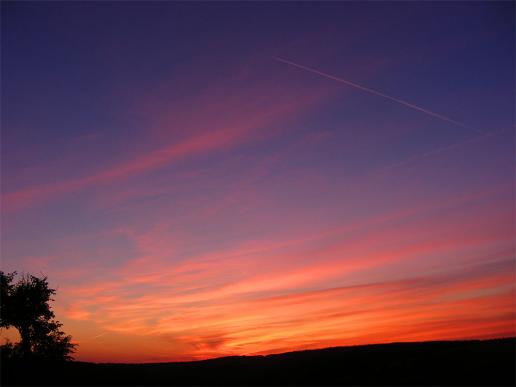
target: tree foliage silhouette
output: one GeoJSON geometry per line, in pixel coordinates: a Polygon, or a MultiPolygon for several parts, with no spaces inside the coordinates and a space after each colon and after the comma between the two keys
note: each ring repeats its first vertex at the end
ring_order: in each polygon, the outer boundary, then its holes
{"type": "Polygon", "coordinates": [[[0,328],[15,327],[19,332],[21,340],[18,344],[7,343],[2,346],[2,357],[7,358],[64,360],[71,360],[75,347],[71,342],[71,336],[67,336],[61,329],[62,324],[56,320],[50,305],[51,297],[57,292],[50,288],[46,277],[39,278],[30,274],[22,275],[16,283],[15,280],[16,272],[8,273],[0,272],[0,328]]]}

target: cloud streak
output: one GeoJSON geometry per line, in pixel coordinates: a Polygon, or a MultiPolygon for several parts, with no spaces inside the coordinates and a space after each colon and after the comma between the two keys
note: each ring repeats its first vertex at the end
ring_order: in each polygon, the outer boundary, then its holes
{"type": "Polygon", "coordinates": [[[425,152],[415,155],[405,160],[387,166],[381,169],[383,170],[392,169],[405,166],[426,158],[434,156],[445,152],[454,151],[465,145],[493,136],[506,132],[509,128],[502,128],[502,129],[485,132],[480,135],[475,136],[467,138],[467,139],[450,144],[425,152]]]}
{"type": "MultiPolygon", "coordinates": [[[[228,117],[198,122],[198,118],[194,116],[196,125],[201,125],[202,130],[196,130],[192,135],[180,140],[176,140],[157,149],[144,153],[118,164],[83,177],[67,179],[47,184],[32,186],[12,192],[2,193],[2,206],[4,211],[15,211],[45,200],[53,196],[73,192],[81,191],[89,187],[109,183],[159,168],[177,160],[189,158],[229,149],[258,138],[265,136],[268,126],[279,123],[290,115],[315,103],[324,97],[328,93],[322,89],[314,92],[293,96],[289,98],[281,95],[265,100],[257,99],[262,105],[255,105],[255,101],[246,97],[242,103],[245,109],[241,114],[237,111],[228,117]]],[[[164,121],[163,126],[168,127],[168,123],[164,121]]],[[[217,105],[221,108],[219,100],[217,105]]]]}
{"type": "MultiPolygon", "coordinates": [[[[189,257],[186,261],[174,263],[173,256],[162,252],[166,247],[156,243],[167,237],[162,231],[152,230],[137,240],[142,249],[140,257],[118,269],[110,280],[83,285],[71,284],[61,289],[65,298],[73,301],[63,313],[71,324],[84,322],[129,340],[144,336],[149,341],[157,340],[153,354],[167,359],[184,360],[235,354],[256,354],[327,346],[391,341],[503,336],[511,332],[514,321],[514,274],[511,270],[512,234],[503,228],[504,204],[474,204],[476,212],[471,214],[468,206],[454,215],[452,210],[445,219],[429,215],[437,209],[435,203],[414,213],[385,218],[374,230],[349,227],[348,231],[362,231],[350,239],[343,229],[334,231],[340,240],[329,244],[323,232],[317,241],[313,236],[284,244],[274,241],[265,241],[189,257]],[[162,350],[164,339],[172,345],[169,352],[162,350]],[[424,224],[416,222],[423,212],[427,215],[424,224]],[[392,221],[399,225],[392,229],[392,221]],[[471,252],[479,252],[474,259],[471,252]]],[[[84,353],[93,353],[96,344],[91,342],[84,353]]],[[[150,361],[151,355],[142,355],[136,361],[150,361]]]]}

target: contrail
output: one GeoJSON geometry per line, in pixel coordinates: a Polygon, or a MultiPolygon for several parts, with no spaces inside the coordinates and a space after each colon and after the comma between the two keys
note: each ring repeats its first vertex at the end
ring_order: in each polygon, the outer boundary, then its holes
{"type": "Polygon", "coordinates": [[[79,343],[83,343],[90,342],[107,334],[107,332],[103,332],[99,334],[98,334],[87,339],[79,342],[79,343]]]}
{"type": "Polygon", "coordinates": [[[450,118],[400,99],[391,96],[370,88],[358,84],[323,72],[316,69],[293,62],[279,57],[272,57],[276,60],[319,75],[345,84],[369,93],[380,96],[410,108],[424,113],[442,120],[456,125],[465,128],[481,133],[484,132],[476,129],[450,118]]]}
{"type": "Polygon", "coordinates": [[[438,154],[456,149],[466,145],[466,144],[477,141],[481,139],[489,137],[505,132],[509,128],[503,128],[501,129],[495,130],[488,132],[482,132],[482,134],[471,137],[464,140],[460,141],[444,146],[422,153],[412,156],[407,159],[390,165],[382,168],[382,171],[396,168],[404,166],[425,158],[438,154]]]}

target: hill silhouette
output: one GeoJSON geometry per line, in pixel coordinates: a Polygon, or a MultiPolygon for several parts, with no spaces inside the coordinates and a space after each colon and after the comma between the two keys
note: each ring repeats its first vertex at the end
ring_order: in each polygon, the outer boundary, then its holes
{"type": "Polygon", "coordinates": [[[51,363],[32,363],[10,362],[2,364],[2,385],[198,385],[238,385],[242,386],[273,385],[391,385],[500,385],[515,386],[516,338],[504,339],[380,344],[310,350],[263,356],[238,356],[188,362],[130,364],[73,362],[51,363]]]}

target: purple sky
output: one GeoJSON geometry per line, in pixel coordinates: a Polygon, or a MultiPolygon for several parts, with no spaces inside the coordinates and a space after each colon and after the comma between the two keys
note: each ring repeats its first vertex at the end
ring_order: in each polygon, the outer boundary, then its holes
{"type": "Polygon", "coordinates": [[[76,357],[82,360],[143,361],[190,359],[362,343],[514,335],[514,4],[509,2],[224,2],[2,2],[2,102],[1,167],[2,212],[1,269],[45,274],[58,290],[55,306],[57,317],[80,346],[76,357]]]}

